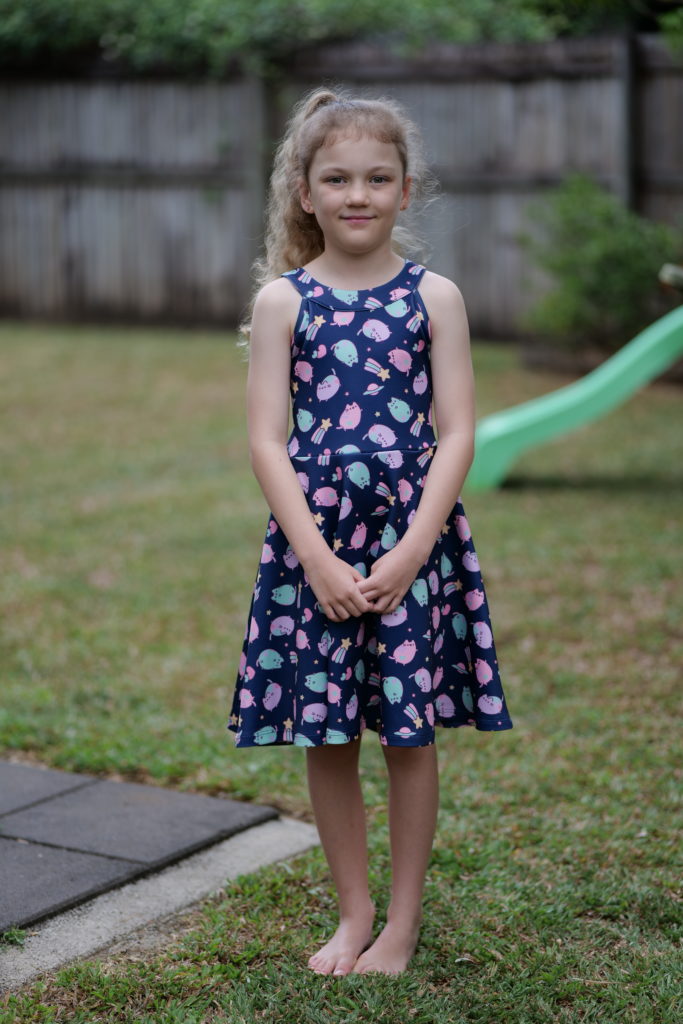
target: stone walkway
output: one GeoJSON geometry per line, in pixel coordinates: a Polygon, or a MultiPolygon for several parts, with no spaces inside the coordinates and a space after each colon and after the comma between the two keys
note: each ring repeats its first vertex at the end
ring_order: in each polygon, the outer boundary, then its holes
{"type": "Polygon", "coordinates": [[[0,934],[13,927],[23,928],[137,878],[159,870],[211,844],[279,816],[274,808],[143,785],[104,780],[91,776],[44,769],[27,764],[0,762],[0,934]]]}

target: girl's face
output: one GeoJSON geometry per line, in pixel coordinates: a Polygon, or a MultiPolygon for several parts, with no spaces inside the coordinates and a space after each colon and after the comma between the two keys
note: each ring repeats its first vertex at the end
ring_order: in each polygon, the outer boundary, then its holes
{"type": "Polygon", "coordinates": [[[389,243],[399,211],[408,206],[411,178],[403,176],[403,168],[397,148],[393,143],[382,142],[372,137],[338,136],[315,152],[309,171],[308,180],[300,185],[301,206],[306,212],[314,214],[325,239],[325,247],[356,254],[371,252],[389,243]]]}

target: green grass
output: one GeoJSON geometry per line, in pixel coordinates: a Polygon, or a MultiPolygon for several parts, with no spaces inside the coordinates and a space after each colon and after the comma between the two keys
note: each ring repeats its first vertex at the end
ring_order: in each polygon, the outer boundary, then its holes
{"type": "MultiPolygon", "coordinates": [[[[421,944],[405,976],[321,978],[304,967],[307,958],[336,926],[332,882],[320,849],[233,882],[160,952],[88,960],[5,998],[0,1022],[211,1022],[289,1024],[344,1022],[508,1024],[670,1022],[680,1015],[682,893],[680,886],[680,768],[681,562],[680,388],[653,385],[600,422],[523,457],[506,488],[464,497],[486,581],[513,730],[500,734],[441,729],[436,735],[442,787],[439,826],[428,876],[421,944]]],[[[3,392],[0,610],[3,625],[0,736],[4,754],[77,770],[274,804],[284,812],[311,821],[303,753],[299,748],[235,749],[225,724],[268,509],[247,464],[243,398],[246,367],[228,336],[207,333],[4,325],[0,329],[0,378],[3,392]]],[[[479,415],[564,384],[566,377],[525,373],[510,346],[475,345],[479,415]]],[[[376,735],[367,732],[360,761],[368,814],[372,890],[381,924],[390,888],[386,776],[376,735]]]]}

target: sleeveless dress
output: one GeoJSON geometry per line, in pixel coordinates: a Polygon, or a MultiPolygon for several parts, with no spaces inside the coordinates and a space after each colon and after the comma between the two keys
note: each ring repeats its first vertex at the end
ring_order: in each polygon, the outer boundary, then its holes
{"type": "MultiPolygon", "coordinates": [[[[435,743],[435,727],[473,726],[480,730],[499,731],[512,728],[500,679],[486,596],[468,521],[459,499],[448,517],[430,555],[396,610],[388,614],[368,613],[336,623],[325,616],[292,547],[274,517],[270,514],[248,615],[229,724],[237,746],[280,745],[314,746],[357,740],[367,727],[379,733],[381,743],[394,746],[423,746],[435,743]]],[[[294,425],[286,448],[314,519],[331,550],[367,577],[375,560],[395,545],[412,521],[437,443],[431,417],[430,327],[427,312],[417,287],[425,268],[407,260],[400,274],[374,290],[344,291],[319,284],[302,268],[283,274],[303,296],[291,345],[291,389],[294,425]]]]}

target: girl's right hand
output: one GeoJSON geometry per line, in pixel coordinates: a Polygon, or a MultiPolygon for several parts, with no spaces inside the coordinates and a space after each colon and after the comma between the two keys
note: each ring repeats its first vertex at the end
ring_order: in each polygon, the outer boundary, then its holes
{"type": "Polygon", "coordinates": [[[364,596],[359,589],[358,582],[364,578],[353,566],[336,556],[328,548],[328,554],[321,559],[311,562],[304,570],[324,614],[333,621],[339,622],[373,610],[373,603],[364,596]]]}

